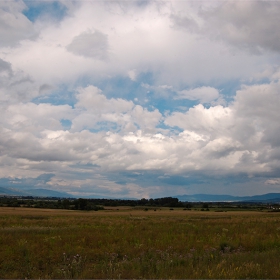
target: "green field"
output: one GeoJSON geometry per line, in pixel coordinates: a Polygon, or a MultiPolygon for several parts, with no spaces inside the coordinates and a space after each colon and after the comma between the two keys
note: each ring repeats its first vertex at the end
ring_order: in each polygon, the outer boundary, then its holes
{"type": "Polygon", "coordinates": [[[160,209],[147,211],[125,207],[111,210],[84,212],[80,211],[16,208],[0,207],[0,278],[42,278],[46,279],[53,278],[59,279],[66,278],[104,278],[109,279],[142,278],[146,279],[157,278],[171,278],[176,279],[185,278],[280,278],[280,264],[279,260],[280,246],[280,213],[253,211],[216,212],[208,211],[183,211],[183,209],[160,209]]]}

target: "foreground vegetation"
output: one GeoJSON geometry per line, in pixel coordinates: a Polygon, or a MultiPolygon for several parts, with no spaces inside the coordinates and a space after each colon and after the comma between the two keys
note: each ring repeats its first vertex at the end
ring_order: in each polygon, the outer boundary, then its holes
{"type": "Polygon", "coordinates": [[[116,210],[111,210],[84,212],[78,211],[22,208],[0,207],[0,278],[60,278],[105,278],[109,279],[124,278],[232,278],[279,278],[280,272],[279,254],[280,250],[280,214],[266,211],[231,211],[225,212],[203,211],[185,211],[181,209],[158,208],[151,211],[129,207],[121,207],[116,210]]]}

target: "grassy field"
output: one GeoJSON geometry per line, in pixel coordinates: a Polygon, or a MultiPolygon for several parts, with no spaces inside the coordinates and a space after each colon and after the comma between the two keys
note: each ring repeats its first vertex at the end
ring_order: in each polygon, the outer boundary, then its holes
{"type": "Polygon", "coordinates": [[[58,278],[104,278],[108,279],[143,278],[149,279],[154,278],[193,278],[280,278],[280,264],[279,260],[280,246],[280,213],[250,211],[218,212],[184,211],[180,209],[171,210],[167,209],[145,211],[132,209],[128,207],[102,211],[83,212],[78,211],[18,208],[1,207],[0,212],[0,278],[58,278]]]}

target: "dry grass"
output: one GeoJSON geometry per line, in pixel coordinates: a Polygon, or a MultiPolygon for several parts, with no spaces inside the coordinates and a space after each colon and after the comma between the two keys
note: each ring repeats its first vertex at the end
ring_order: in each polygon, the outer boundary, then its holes
{"type": "Polygon", "coordinates": [[[278,261],[280,246],[280,214],[264,212],[208,212],[161,209],[156,211],[151,210],[147,211],[125,207],[117,207],[110,210],[94,212],[87,212],[60,210],[16,208],[0,208],[0,278],[42,278],[46,279],[55,278],[103,278],[110,279],[115,278],[219,278],[279,278],[280,272],[280,265],[278,261]]]}

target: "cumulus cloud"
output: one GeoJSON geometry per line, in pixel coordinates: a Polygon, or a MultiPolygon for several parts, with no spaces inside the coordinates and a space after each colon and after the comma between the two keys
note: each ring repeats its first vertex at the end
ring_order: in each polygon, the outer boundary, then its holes
{"type": "Polygon", "coordinates": [[[223,107],[219,105],[214,107],[206,108],[201,104],[189,109],[186,113],[179,112],[175,112],[165,118],[165,124],[171,126],[177,126],[185,130],[195,131],[201,134],[210,135],[213,133],[213,138],[220,134],[226,133],[227,129],[233,125],[233,113],[231,108],[227,107],[223,107]]]}
{"type": "MultiPolygon", "coordinates": [[[[266,172],[274,170],[275,167],[279,160],[278,151],[279,146],[277,133],[279,126],[276,115],[280,104],[279,83],[272,82],[268,84],[250,86],[246,86],[237,93],[235,101],[228,107],[217,106],[205,108],[201,105],[196,106],[185,113],[176,112],[172,114],[165,119],[165,123],[170,126],[178,126],[184,129],[184,131],[191,131],[199,135],[204,136],[200,139],[205,139],[206,146],[199,148],[205,154],[204,161],[208,154],[211,159],[223,158],[225,154],[231,154],[233,162],[234,169],[239,170],[240,166],[246,166],[248,172],[257,172],[261,171],[266,172]]],[[[229,162],[226,166],[230,166],[229,162]]]]}
{"type": "Polygon", "coordinates": [[[135,105],[132,101],[128,101],[120,98],[114,99],[116,98],[107,99],[105,95],[103,95],[101,90],[93,86],[88,86],[88,87],[80,89],[77,95],[77,99],[76,108],[83,110],[73,121],[73,130],[79,130],[84,127],[91,128],[104,125],[104,122],[114,123],[118,127],[125,131],[134,131],[140,128],[146,131],[155,129],[161,118],[161,114],[158,110],[150,111],[139,105],[135,105]]]}
{"type": "Polygon", "coordinates": [[[78,103],[77,101],[76,107],[82,107],[95,112],[125,112],[132,109],[133,105],[133,101],[127,101],[120,98],[116,99],[112,98],[113,99],[108,100],[105,95],[103,95],[101,90],[96,87],[92,86],[88,86],[88,87],[80,89],[78,94],[77,95],[78,103]]]}
{"type": "Polygon", "coordinates": [[[47,129],[57,130],[62,128],[61,119],[71,119],[76,115],[72,109],[69,105],[64,105],[54,106],[50,104],[39,104],[37,105],[33,103],[19,103],[7,106],[3,112],[3,116],[1,122],[5,127],[14,131],[29,132],[36,134],[40,133],[42,130],[47,129]]]}
{"type": "MultiPolygon", "coordinates": [[[[272,172],[279,164],[279,158],[275,157],[275,153],[279,148],[274,137],[267,132],[270,125],[273,130],[279,131],[279,123],[274,119],[279,105],[279,84],[272,83],[265,85],[247,86],[238,92],[235,101],[228,107],[217,106],[206,108],[200,104],[183,113],[175,112],[165,118],[165,124],[169,126],[178,126],[184,130],[180,134],[165,135],[160,132],[154,133],[137,130],[121,134],[117,132],[91,132],[86,130],[68,131],[59,130],[58,122],[54,127],[49,127],[41,121],[39,117],[57,120],[68,115],[74,110],[77,115],[83,115],[83,111],[75,111],[79,108],[86,110],[93,116],[95,111],[97,115],[108,114],[128,114],[128,117],[137,119],[139,125],[148,126],[155,113],[155,121],[153,126],[158,122],[159,118],[156,113],[145,111],[146,109],[124,100],[107,99],[98,88],[92,86],[79,90],[77,97],[77,109],[72,109],[66,106],[37,105],[26,105],[19,107],[10,107],[10,113],[7,117],[6,129],[1,132],[1,157],[6,157],[25,160],[25,165],[39,170],[41,162],[53,162],[51,170],[56,167],[56,162],[63,162],[57,170],[70,170],[70,165],[77,163],[91,164],[98,167],[99,172],[134,171],[140,171],[157,170],[161,172],[172,174],[181,174],[197,172],[207,174],[211,173],[217,175],[243,173],[254,174],[272,172]],[[17,120],[25,123],[32,112],[39,116],[38,120],[43,126],[38,128],[39,134],[21,125],[23,131],[15,132],[17,120]],[[268,115],[261,106],[271,99],[275,99],[268,115]],[[16,115],[14,110],[21,113],[21,117],[16,115]],[[145,122],[145,114],[147,114],[147,122],[145,122]],[[36,114],[36,106],[38,110],[36,114]]],[[[28,125],[36,128],[34,121],[28,125]]],[[[121,185],[117,184],[118,188],[122,189],[121,185]]],[[[81,172],[86,172],[82,167],[81,172]]],[[[75,121],[75,116],[71,116],[75,121]]]]}

